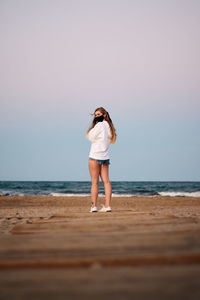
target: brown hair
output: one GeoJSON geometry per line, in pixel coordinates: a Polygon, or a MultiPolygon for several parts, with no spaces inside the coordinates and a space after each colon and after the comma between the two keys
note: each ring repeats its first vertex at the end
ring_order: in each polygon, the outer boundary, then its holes
{"type": "MultiPolygon", "coordinates": [[[[115,143],[116,139],[116,131],[109,114],[103,107],[100,107],[96,109],[93,115],[95,114],[95,112],[99,111],[103,114],[104,118],[108,123],[110,127],[111,132],[111,136],[110,143],[113,144],[115,143]]],[[[94,118],[90,127],[87,132],[87,133],[95,126],[97,122],[95,120],[95,115],[94,118]]]]}

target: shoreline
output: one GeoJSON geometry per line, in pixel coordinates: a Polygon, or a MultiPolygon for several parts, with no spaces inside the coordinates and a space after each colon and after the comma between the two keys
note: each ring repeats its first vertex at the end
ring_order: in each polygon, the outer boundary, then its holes
{"type": "MultiPolygon", "coordinates": [[[[158,195],[160,194],[154,195],[143,195],[125,194],[117,194],[113,193],[112,196],[112,198],[199,198],[200,200],[200,196],[192,195],[191,196],[187,195],[158,195]]],[[[10,194],[0,195],[0,199],[3,197],[53,197],[57,198],[64,197],[68,198],[72,197],[78,197],[82,198],[86,197],[90,197],[91,194],[68,194],[56,193],[52,193],[52,195],[50,194],[46,195],[38,194],[28,194],[16,195],[10,194]]],[[[99,198],[105,197],[105,194],[99,193],[99,198]]],[[[196,192],[192,193],[190,194],[196,194],[194,193],[196,192]]]]}

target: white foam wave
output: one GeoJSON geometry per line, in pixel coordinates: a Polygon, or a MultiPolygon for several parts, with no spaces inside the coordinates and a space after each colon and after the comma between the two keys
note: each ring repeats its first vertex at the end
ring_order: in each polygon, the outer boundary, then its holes
{"type": "Polygon", "coordinates": [[[130,194],[117,194],[113,193],[112,196],[113,197],[133,197],[136,195],[130,194]]]}
{"type": "Polygon", "coordinates": [[[200,191],[196,191],[198,192],[159,192],[159,195],[165,197],[200,197],[200,191]]]}
{"type": "MultiPolygon", "coordinates": [[[[50,196],[61,197],[61,196],[70,197],[82,197],[91,196],[91,194],[81,194],[65,193],[67,194],[63,193],[50,193],[50,196]]],[[[132,197],[137,195],[129,194],[117,194],[113,193],[112,196],[113,197],[132,197]]],[[[101,197],[105,197],[105,195],[104,194],[100,194],[97,196],[101,197]]]]}
{"type": "Polygon", "coordinates": [[[24,194],[23,193],[15,192],[16,191],[2,190],[4,191],[0,191],[0,196],[24,196],[24,194]]]}
{"type": "Polygon", "coordinates": [[[80,194],[66,193],[50,193],[50,196],[61,197],[62,196],[64,196],[67,197],[65,196],[70,197],[81,197],[90,196],[90,194],[80,194]]]}

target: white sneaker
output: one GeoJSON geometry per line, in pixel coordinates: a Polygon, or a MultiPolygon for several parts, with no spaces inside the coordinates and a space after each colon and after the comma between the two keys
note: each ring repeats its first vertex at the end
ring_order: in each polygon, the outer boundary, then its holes
{"type": "Polygon", "coordinates": [[[90,212],[98,212],[96,205],[95,207],[91,207],[90,212]]]}
{"type": "Polygon", "coordinates": [[[101,212],[111,212],[112,210],[110,206],[106,207],[103,205],[102,204],[102,208],[98,211],[101,212]]]}

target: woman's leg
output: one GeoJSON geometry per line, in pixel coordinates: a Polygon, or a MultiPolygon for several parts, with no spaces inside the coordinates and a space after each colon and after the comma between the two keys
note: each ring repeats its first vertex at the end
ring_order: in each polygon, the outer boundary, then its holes
{"type": "Polygon", "coordinates": [[[100,173],[101,179],[104,185],[105,193],[105,198],[106,202],[105,203],[105,207],[106,207],[110,206],[111,201],[112,189],[109,178],[109,166],[107,165],[102,165],[100,171],[100,173]]]}
{"type": "Polygon", "coordinates": [[[91,195],[92,207],[96,206],[97,204],[98,193],[99,183],[100,168],[99,164],[95,161],[93,160],[89,160],[89,170],[91,178],[91,184],[92,182],[91,189],[91,195]]]}

